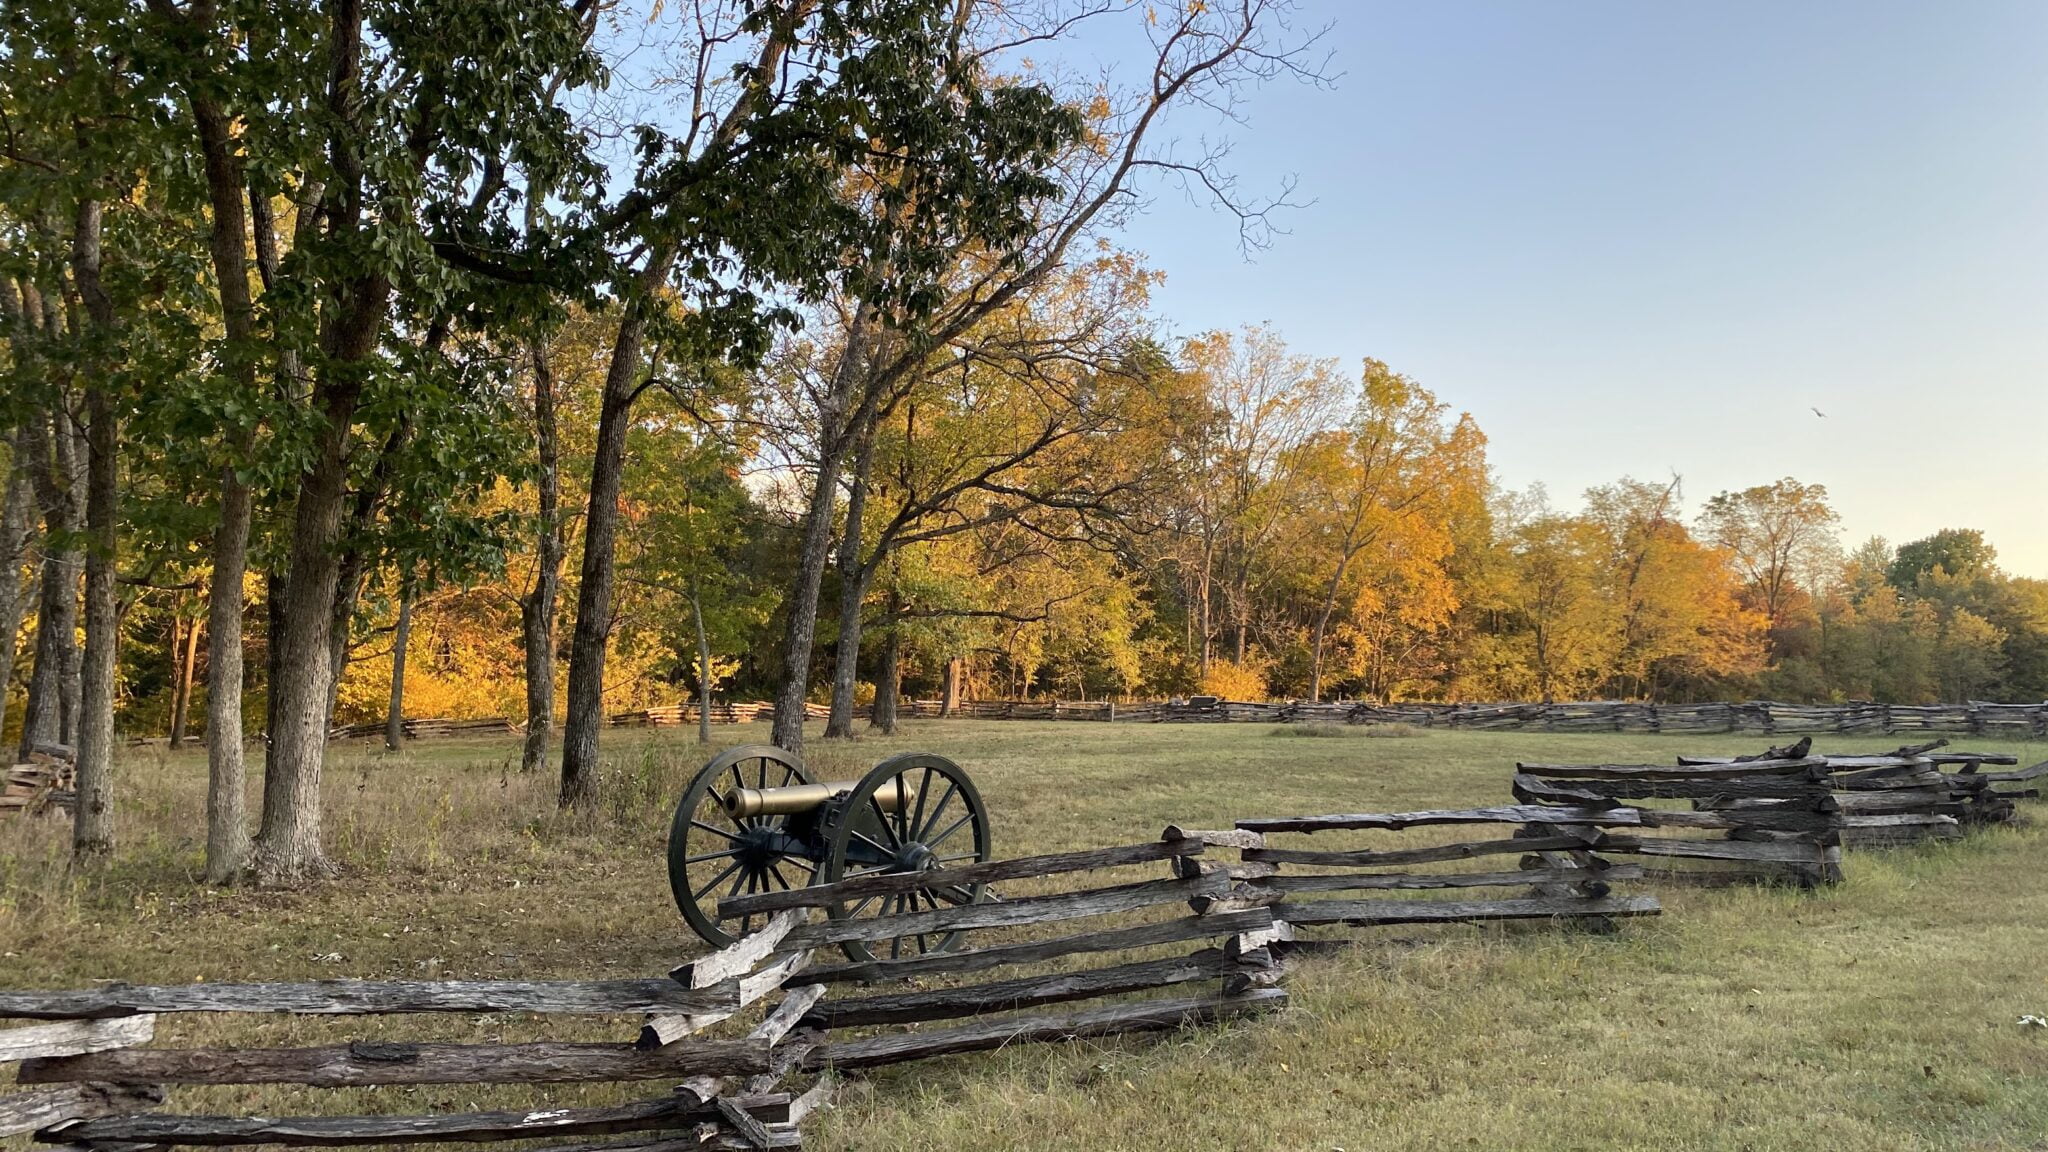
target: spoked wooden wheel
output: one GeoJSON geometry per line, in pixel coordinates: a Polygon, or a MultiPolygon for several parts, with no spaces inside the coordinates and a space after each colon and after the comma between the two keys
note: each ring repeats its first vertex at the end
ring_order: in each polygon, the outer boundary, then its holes
{"type": "MultiPolygon", "coordinates": [[[[964,769],[942,756],[910,752],[884,761],[869,772],[846,798],[833,824],[826,829],[827,851],[819,884],[875,873],[928,872],[932,882],[905,892],[849,900],[828,910],[833,919],[872,919],[925,912],[981,902],[985,886],[947,883],[943,871],[992,858],[991,832],[984,804],[964,769]]],[[[948,950],[958,945],[962,932],[932,931],[842,945],[852,961],[913,956],[948,950]]]]}
{"type": "Polygon", "coordinates": [[[722,925],[716,912],[719,900],[753,893],[808,886],[816,882],[816,864],[803,853],[793,853],[784,814],[735,817],[728,812],[728,802],[738,789],[765,789],[812,783],[798,758],[781,748],[763,744],[732,748],[712,760],[696,776],[676,807],[668,842],[669,881],[678,909],[694,931],[716,948],[728,945],[766,921],[766,914],[745,917],[722,925]]]}

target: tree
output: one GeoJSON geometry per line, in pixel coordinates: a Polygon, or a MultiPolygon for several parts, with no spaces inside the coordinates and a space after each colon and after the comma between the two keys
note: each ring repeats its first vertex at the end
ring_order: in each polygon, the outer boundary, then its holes
{"type": "Polygon", "coordinates": [[[1608,539],[1606,585],[1621,627],[1606,685],[1611,694],[1641,698],[1685,697],[1718,685],[1742,682],[1761,669],[1765,654],[1762,615],[1743,608],[1727,552],[1703,547],[1686,529],[1680,517],[1678,479],[1661,485],[1627,479],[1588,491],[1588,516],[1608,539]]]}
{"type": "Polygon", "coordinates": [[[915,315],[930,309],[935,250],[964,239],[999,241],[1020,231],[1030,205],[1044,194],[1040,169],[1078,129],[1077,119],[1038,84],[997,84],[956,23],[970,8],[941,0],[900,0],[874,5],[801,0],[755,11],[700,10],[713,29],[688,84],[703,111],[679,140],[643,131],[659,161],[645,167],[635,188],[608,214],[649,253],[636,270],[618,278],[625,308],[607,382],[591,483],[571,668],[560,799],[565,808],[594,804],[606,637],[611,627],[617,494],[627,412],[656,376],[642,361],[641,345],[652,321],[662,320],[657,345],[671,354],[680,379],[702,380],[721,362],[746,366],[760,359],[768,331],[787,314],[759,298],[772,291],[815,300],[830,286],[876,306],[915,315]],[[751,45],[732,84],[711,68],[740,39],[751,45]],[[657,309],[654,292],[668,283],[691,310],[657,309]]]}
{"type": "Polygon", "coordinates": [[[1518,624],[1520,662],[1536,697],[1546,702],[1577,697],[1591,688],[1610,665],[1621,631],[1612,602],[1601,594],[1601,567],[1607,543],[1592,522],[1545,512],[1513,528],[1510,539],[1515,559],[1515,576],[1505,591],[1502,606],[1518,624]]]}
{"type": "Polygon", "coordinates": [[[1902,590],[1912,589],[1922,580],[1938,570],[1952,577],[1971,577],[1994,568],[1997,551],[1985,540],[1982,531],[1971,529],[1944,529],[1928,537],[1900,546],[1886,574],[1891,583],[1902,590]]]}
{"type": "Polygon", "coordinates": [[[1699,520],[1706,539],[1729,552],[1749,583],[1753,603],[1764,613],[1775,644],[1779,651],[1796,595],[1816,587],[1840,561],[1840,547],[1836,532],[1838,517],[1828,503],[1825,486],[1804,484],[1789,477],[1770,484],[1717,495],[1707,502],[1699,520]]]}
{"type": "Polygon", "coordinates": [[[859,450],[849,477],[848,523],[841,531],[839,628],[827,736],[852,736],[854,691],[863,631],[863,607],[876,576],[903,549],[1016,521],[1027,533],[1084,544],[1118,518],[1145,475],[1118,446],[1124,434],[1149,415],[1152,367],[1143,350],[1143,307],[1151,276],[1125,255],[1111,254],[1064,270],[954,339],[931,359],[902,375],[900,391],[859,450]]]}
{"type": "MultiPolygon", "coordinates": [[[[1421,583],[1432,584],[1440,595],[1450,589],[1440,567],[1453,548],[1450,525],[1457,504],[1478,490],[1484,475],[1483,439],[1470,419],[1448,421],[1448,409],[1431,393],[1378,360],[1367,359],[1350,423],[1323,443],[1325,483],[1313,486],[1305,518],[1320,518],[1320,553],[1329,571],[1312,631],[1308,699],[1320,700],[1326,640],[1346,577],[1363,553],[1379,549],[1386,562],[1381,571],[1398,569],[1408,587],[1407,603],[1418,606],[1426,598],[1414,594],[1421,583]]],[[[1448,623],[1456,598],[1444,595],[1426,615],[1435,624],[1448,623]]]]}

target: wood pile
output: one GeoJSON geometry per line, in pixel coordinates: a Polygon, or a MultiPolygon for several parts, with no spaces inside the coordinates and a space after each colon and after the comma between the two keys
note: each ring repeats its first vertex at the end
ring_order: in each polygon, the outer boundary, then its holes
{"type": "Polygon", "coordinates": [[[1826,759],[1808,755],[1810,740],[1755,756],[1725,760],[1683,760],[1677,765],[1578,765],[1518,764],[1512,791],[1522,803],[1576,814],[1601,813],[1616,824],[1583,824],[1586,829],[1628,827],[1629,832],[1604,836],[1605,852],[1644,858],[1646,879],[1714,885],[1749,881],[1790,882],[1805,887],[1840,882],[1844,817],[1826,759]],[[1658,804],[1664,801],[1690,801],[1687,810],[1658,804]]]}
{"type": "Polygon", "coordinates": [[[1291,928],[1325,925],[1377,926],[1518,921],[1566,922],[1609,931],[1620,918],[1661,914],[1655,897],[1616,892],[1617,885],[1643,878],[1643,868],[1607,859],[1618,829],[1633,830],[1639,822],[1634,811],[1525,804],[1490,808],[1389,813],[1359,813],[1238,821],[1228,843],[1239,850],[1239,864],[1226,870],[1248,893],[1283,898],[1276,914],[1291,928]],[[1282,834],[1371,833],[1338,846],[1301,847],[1274,842],[1282,834]],[[1384,835],[1428,828],[1429,832],[1388,844],[1384,835]],[[1473,889],[1507,889],[1510,893],[1479,899],[1466,897],[1473,889]]]}
{"type": "Polygon", "coordinates": [[[51,810],[70,812],[75,805],[75,751],[67,746],[38,743],[31,752],[27,762],[8,767],[0,784],[0,813],[17,812],[32,815],[51,810]]]}
{"type": "Polygon", "coordinates": [[[921,890],[931,874],[907,873],[859,875],[829,885],[742,895],[719,903],[721,919],[836,908],[846,915],[790,929],[780,946],[794,954],[850,943],[864,944],[874,958],[799,967],[790,975],[791,999],[808,999],[797,1025],[806,1051],[797,1067],[812,1071],[868,1068],[1017,1044],[1162,1031],[1207,1021],[1276,1010],[1287,1002],[1274,945],[1286,937],[1271,908],[1279,895],[1245,891],[1231,870],[1201,866],[1208,834],[1171,832],[1158,842],[977,863],[944,871],[949,884],[937,900],[921,890]],[[843,986],[915,979],[917,989],[876,994],[843,986]],[[975,932],[970,945],[941,952],[938,942],[961,930],[975,932]],[[975,887],[1002,884],[1002,896],[973,902],[975,887]],[[1165,878],[1127,879],[1134,869],[1164,866],[1165,878]]]}
{"type": "MultiPolygon", "coordinates": [[[[43,1022],[0,1030],[0,1062],[18,1063],[17,1091],[0,1095],[0,1137],[32,1131],[38,1141],[113,1152],[145,1146],[327,1146],[553,1139],[559,1152],[596,1152],[609,1146],[578,1141],[621,1133],[650,1133],[690,1148],[788,1148],[800,1146],[796,1123],[830,1093],[829,1083],[797,1096],[780,1088],[792,1062],[783,1043],[796,1014],[779,1008],[741,1038],[709,1040],[692,1035],[779,990],[794,965],[763,962],[774,941],[748,939],[678,969],[667,979],[533,982],[511,981],[422,982],[337,980],[303,984],[205,984],[153,987],[114,984],[80,991],[0,991],[0,1016],[43,1022]],[[644,1016],[636,1036],[613,1043],[446,1044],[369,1041],[326,1047],[219,1049],[148,1046],[158,1015],[183,1012],[360,1015],[407,1013],[539,1013],[644,1016]],[[317,1088],[449,1084],[545,1084],[659,1080],[681,1083],[661,1094],[605,1107],[554,1108],[541,1098],[531,1110],[398,1115],[225,1116],[154,1112],[174,1085],[279,1084],[317,1088]]],[[[784,931],[804,916],[793,912],[784,931]]]]}

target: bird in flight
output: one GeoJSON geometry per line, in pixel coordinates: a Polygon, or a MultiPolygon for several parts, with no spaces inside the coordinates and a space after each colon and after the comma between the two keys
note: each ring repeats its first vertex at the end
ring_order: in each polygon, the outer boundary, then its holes
{"type": "Polygon", "coordinates": [[[1816,407],[1811,407],[1810,409],[1817,417],[1826,418],[1826,414],[1816,407]]]}

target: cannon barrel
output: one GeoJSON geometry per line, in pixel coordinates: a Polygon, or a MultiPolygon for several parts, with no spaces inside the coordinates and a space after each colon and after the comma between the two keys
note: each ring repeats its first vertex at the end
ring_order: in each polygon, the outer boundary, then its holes
{"type": "MultiPolygon", "coordinates": [[[[857,785],[857,780],[767,788],[738,788],[726,794],[725,807],[728,815],[737,820],[766,815],[788,815],[812,811],[823,806],[834,797],[851,792],[857,785]]],[[[885,782],[875,793],[874,799],[884,812],[899,812],[916,800],[917,791],[900,778],[885,782]]]]}

